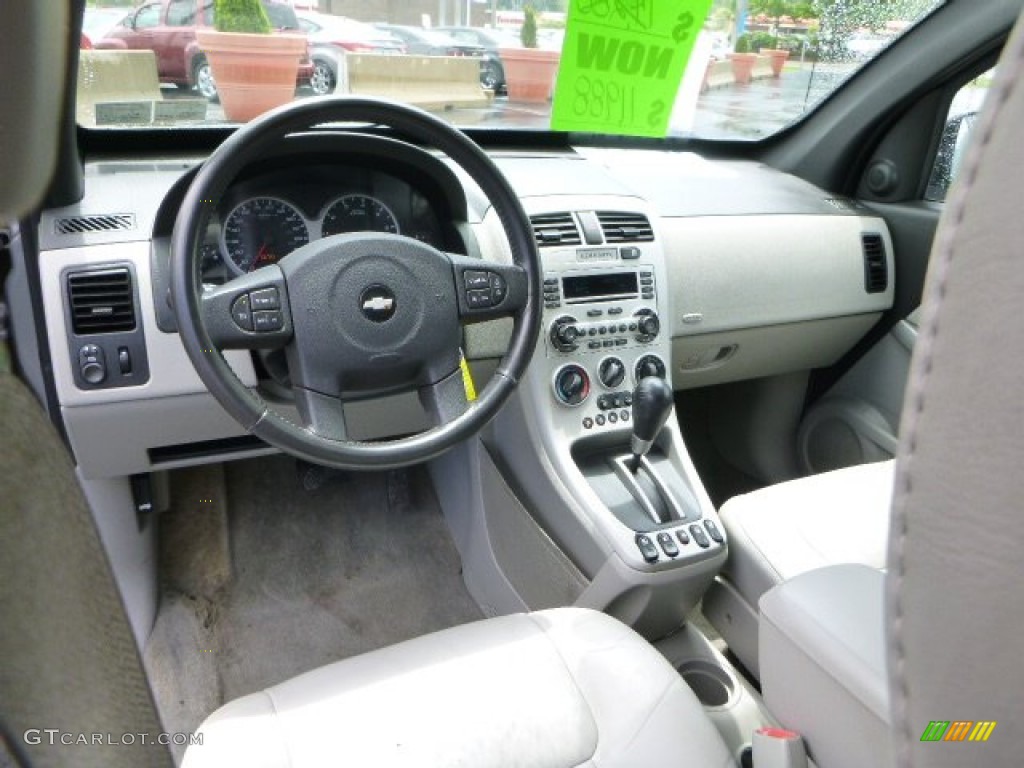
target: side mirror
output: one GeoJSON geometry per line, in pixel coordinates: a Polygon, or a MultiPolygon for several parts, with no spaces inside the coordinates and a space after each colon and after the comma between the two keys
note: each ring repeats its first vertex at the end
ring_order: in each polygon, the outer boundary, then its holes
{"type": "Polygon", "coordinates": [[[925,199],[933,201],[943,201],[962,164],[967,146],[978,116],[978,112],[968,112],[948,119],[944,128],[933,168],[926,188],[925,199]]]}

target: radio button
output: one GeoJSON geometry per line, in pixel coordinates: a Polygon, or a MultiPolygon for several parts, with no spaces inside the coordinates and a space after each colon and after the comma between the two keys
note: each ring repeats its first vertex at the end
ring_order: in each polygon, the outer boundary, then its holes
{"type": "Polygon", "coordinates": [[[591,309],[587,311],[587,317],[600,317],[603,313],[603,311],[599,309],[591,309]]]}
{"type": "Polygon", "coordinates": [[[612,307],[608,309],[608,316],[618,315],[623,313],[623,307],[612,307]]]}
{"type": "Polygon", "coordinates": [[[626,246],[620,247],[619,251],[621,259],[626,260],[632,260],[639,259],[641,254],[640,249],[634,246],[626,246]]]}

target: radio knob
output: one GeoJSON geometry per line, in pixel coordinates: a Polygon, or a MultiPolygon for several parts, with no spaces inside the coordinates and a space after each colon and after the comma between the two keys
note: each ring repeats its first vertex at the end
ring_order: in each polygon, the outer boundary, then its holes
{"type": "Polygon", "coordinates": [[[560,351],[565,352],[569,352],[573,351],[577,348],[576,341],[582,334],[581,330],[576,324],[576,318],[569,316],[564,316],[557,319],[552,325],[550,335],[551,341],[554,347],[560,351]]]}
{"type": "Polygon", "coordinates": [[[603,386],[609,389],[614,389],[620,386],[625,378],[626,368],[622,361],[616,357],[611,357],[602,361],[599,367],[598,374],[599,379],[603,386]]]}
{"type": "Polygon", "coordinates": [[[647,342],[654,340],[660,331],[660,320],[657,314],[653,310],[647,309],[641,309],[635,313],[634,317],[637,323],[637,328],[636,337],[638,341],[647,342]]]}
{"type": "Polygon", "coordinates": [[[645,355],[636,362],[635,376],[637,383],[644,378],[651,377],[665,378],[666,374],[665,366],[662,360],[658,357],[654,355],[645,355]]]}
{"type": "Polygon", "coordinates": [[[570,364],[561,368],[556,375],[554,383],[554,389],[556,398],[565,405],[574,406],[581,404],[589,396],[590,382],[588,374],[580,365],[570,364]]]}

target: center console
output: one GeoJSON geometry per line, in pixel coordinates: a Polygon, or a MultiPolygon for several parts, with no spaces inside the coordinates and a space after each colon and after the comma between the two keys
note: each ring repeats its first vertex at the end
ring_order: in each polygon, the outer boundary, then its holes
{"type": "MultiPolygon", "coordinates": [[[[511,586],[520,595],[528,593],[543,558],[565,555],[569,562],[558,565],[565,581],[584,585],[572,602],[609,611],[649,636],[660,636],[680,626],[725,560],[727,543],[713,507],[686,450],[672,409],[670,324],[671,311],[665,255],[657,230],[657,216],[634,197],[597,196],[559,198],[553,211],[550,200],[523,200],[536,234],[543,264],[543,326],[527,376],[484,436],[486,458],[544,539],[529,553],[525,539],[512,548],[493,538],[508,521],[495,513],[488,534],[499,574],[488,585],[498,592],[511,586]],[[652,434],[639,441],[634,433],[641,382],[650,377],[664,380],[663,410],[652,434]]],[[[502,599],[476,590],[482,604],[499,604],[502,599]]],[[[463,553],[469,572],[476,566],[463,553]]],[[[528,608],[542,607],[525,599],[528,608]]]]}

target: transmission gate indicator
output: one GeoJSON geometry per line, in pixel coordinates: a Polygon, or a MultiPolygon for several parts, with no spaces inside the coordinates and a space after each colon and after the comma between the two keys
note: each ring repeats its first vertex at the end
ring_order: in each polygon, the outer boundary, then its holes
{"type": "Polygon", "coordinates": [[[572,0],[569,5],[565,34],[552,108],[551,128],[557,130],[656,137],[666,136],[674,101],[695,42],[708,13],[711,0],[572,0]]]}

